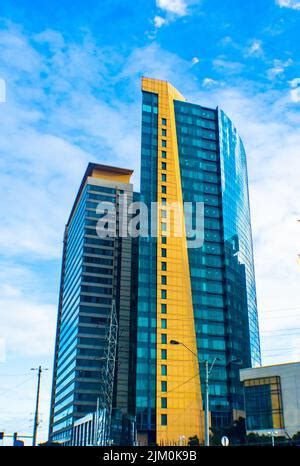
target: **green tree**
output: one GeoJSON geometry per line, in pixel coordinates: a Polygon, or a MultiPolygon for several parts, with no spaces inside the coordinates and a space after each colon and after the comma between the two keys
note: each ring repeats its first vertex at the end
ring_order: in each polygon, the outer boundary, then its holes
{"type": "MultiPolygon", "coordinates": [[[[248,445],[271,445],[272,441],[270,435],[266,435],[266,434],[261,435],[254,433],[248,433],[246,441],[248,445]]],[[[285,444],[289,442],[286,438],[285,436],[275,436],[275,445],[277,445],[280,443],[285,443],[285,444]]]]}
{"type": "Polygon", "coordinates": [[[197,435],[191,437],[189,437],[188,441],[188,445],[191,446],[199,446],[200,444],[200,443],[199,439],[197,435]]]}
{"type": "Polygon", "coordinates": [[[300,431],[297,432],[297,433],[293,435],[292,439],[295,440],[300,440],[300,431]]]}
{"type": "Polygon", "coordinates": [[[300,431],[297,432],[297,433],[293,435],[292,440],[295,444],[300,445],[300,431]]]}
{"type": "Polygon", "coordinates": [[[240,417],[239,419],[233,422],[230,426],[222,428],[215,428],[211,429],[212,434],[211,439],[211,445],[220,445],[222,437],[224,436],[228,437],[231,445],[240,445],[246,443],[246,427],[244,418],[240,417]]]}

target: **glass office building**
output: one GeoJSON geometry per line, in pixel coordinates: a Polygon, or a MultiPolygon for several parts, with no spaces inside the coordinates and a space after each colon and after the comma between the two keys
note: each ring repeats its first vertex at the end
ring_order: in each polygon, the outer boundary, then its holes
{"type": "Polygon", "coordinates": [[[142,137],[141,160],[141,200],[150,206],[151,202],[158,202],[159,208],[152,218],[157,224],[157,236],[140,238],[138,299],[136,408],[139,443],[182,444],[195,435],[203,441],[204,361],[217,359],[210,376],[210,412],[212,426],[227,426],[244,411],[243,391],[239,379],[239,368],[260,364],[260,349],[249,203],[246,156],[242,141],[232,123],[222,110],[206,108],[186,102],[180,93],[165,81],[143,78],[142,137]],[[167,206],[174,201],[182,207],[186,202],[203,203],[203,245],[190,249],[185,234],[177,238],[168,223],[170,212],[167,206]],[[182,344],[170,345],[172,339],[182,344]]]}
{"type": "Polygon", "coordinates": [[[126,416],[134,413],[135,393],[133,373],[135,369],[134,343],[135,337],[134,309],[132,305],[132,272],[137,273],[132,267],[132,243],[130,237],[119,237],[119,226],[121,208],[120,196],[126,194],[128,202],[132,202],[133,192],[130,182],[132,171],[118,168],[95,164],[89,164],[78,193],[65,230],[58,316],[50,420],[50,440],[67,445],[72,443],[72,433],[74,422],[89,413],[95,412],[101,388],[100,384],[102,367],[107,362],[103,359],[107,345],[107,332],[108,318],[114,305],[117,314],[119,329],[117,345],[113,397],[113,408],[126,416]],[[116,213],[109,227],[115,230],[115,236],[101,238],[97,233],[96,227],[101,215],[96,209],[100,202],[109,202],[115,209],[116,213]]]}

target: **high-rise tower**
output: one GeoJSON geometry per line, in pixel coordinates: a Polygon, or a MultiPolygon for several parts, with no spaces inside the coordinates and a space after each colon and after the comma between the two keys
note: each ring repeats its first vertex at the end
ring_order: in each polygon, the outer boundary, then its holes
{"type": "Polygon", "coordinates": [[[115,354],[113,394],[112,407],[122,415],[134,414],[134,395],[135,389],[133,376],[135,361],[134,349],[135,335],[134,311],[132,303],[132,242],[130,237],[121,237],[120,230],[122,204],[119,199],[125,194],[128,202],[132,202],[133,194],[132,184],[130,184],[131,170],[90,163],[85,173],[65,230],[60,293],[57,327],[50,422],[50,440],[68,445],[72,440],[72,428],[75,421],[89,413],[94,412],[103,392],[103,368],[106,363],[107,345],[107,328],[112,311],[116,313],[118,326],[117,343],[115,354]],[[100,236],[96,226],[105,210],[99,208],[100,203],[112,213],[109,227],[113,234],[100,236]]]}
{"type": "Polygon", "coordinates": [[[188,437],[196,435],[203,440],[202,399],[204,392],[204,362],[217,359],[210,376],[210,409],[211,423],[215,426],[228,425],[244,408],[243,393],[239,378],[239,369],[260,363],[260,350],[252,244],[246,160],[245,150],[234,126],[222,110],[205,108],[188,102],[167,82],[143,77],[142,86],[143,95],[141,173],[141,198],[149,207],[153,201],[159,204],[158,213],[150,220],[157,223],[157,235],[140,238],[139,260],[136,403],[138,432],[141,443],[176,444],[188,442],[188,437]],[[185,202],[202,203],[204,216],[203,245],[189,249],[185,233],[180,237],[173,234],[172,225],[167,235],[168,205],[175,202],[182,208],[185,202]],[[171,339],[183,344],[170,346],[171,339]]]}

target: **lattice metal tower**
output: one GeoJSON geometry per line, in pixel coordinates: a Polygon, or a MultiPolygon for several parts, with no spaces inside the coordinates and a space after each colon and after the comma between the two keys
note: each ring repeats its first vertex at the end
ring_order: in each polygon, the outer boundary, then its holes
{"type": "Polygon", "coordinates": [[[111,427],[112,407],[113,397],[114,381],[117,349],[118,331],[118,321],[115,303],[113,300],[110,316],[108,316],[107,333],[106,339],[107,343],[106,349],[104,353],[104,365],[101,373],[100,382],[101,392],[98,403],[97,412],[97,427],[96,444],[99,446],[105,446],[111,444],[111,427]]]}

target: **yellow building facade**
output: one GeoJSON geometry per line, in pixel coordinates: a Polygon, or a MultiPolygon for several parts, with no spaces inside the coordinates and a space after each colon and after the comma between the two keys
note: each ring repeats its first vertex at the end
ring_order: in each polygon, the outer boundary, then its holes
{"type": "Polygon", "coordinates": [[[181,94],[166,81],[143,78],[142,83],[142,91],[158,94],[158,138],[157,171],[158,232],[157,245],[157,340],[156,395],[156,443],[160,445],[182,445],[187,443],[189,438],[196,436],[203,442],[204,434],[201,390],[193,310],[189,265],[183,214],[183,204],[173,99],[185,100],[181,94]],[[168,307],[167,315],[161,312],[162,307],[166,302],[168,307]],[[171,340],[179,341],[182,345],[170,345],[171,340]],[[175,205],[175,209],[167,209],[170,204],[175,205]],[[186,345],[191,351],[182,346],[186,345]]]}

